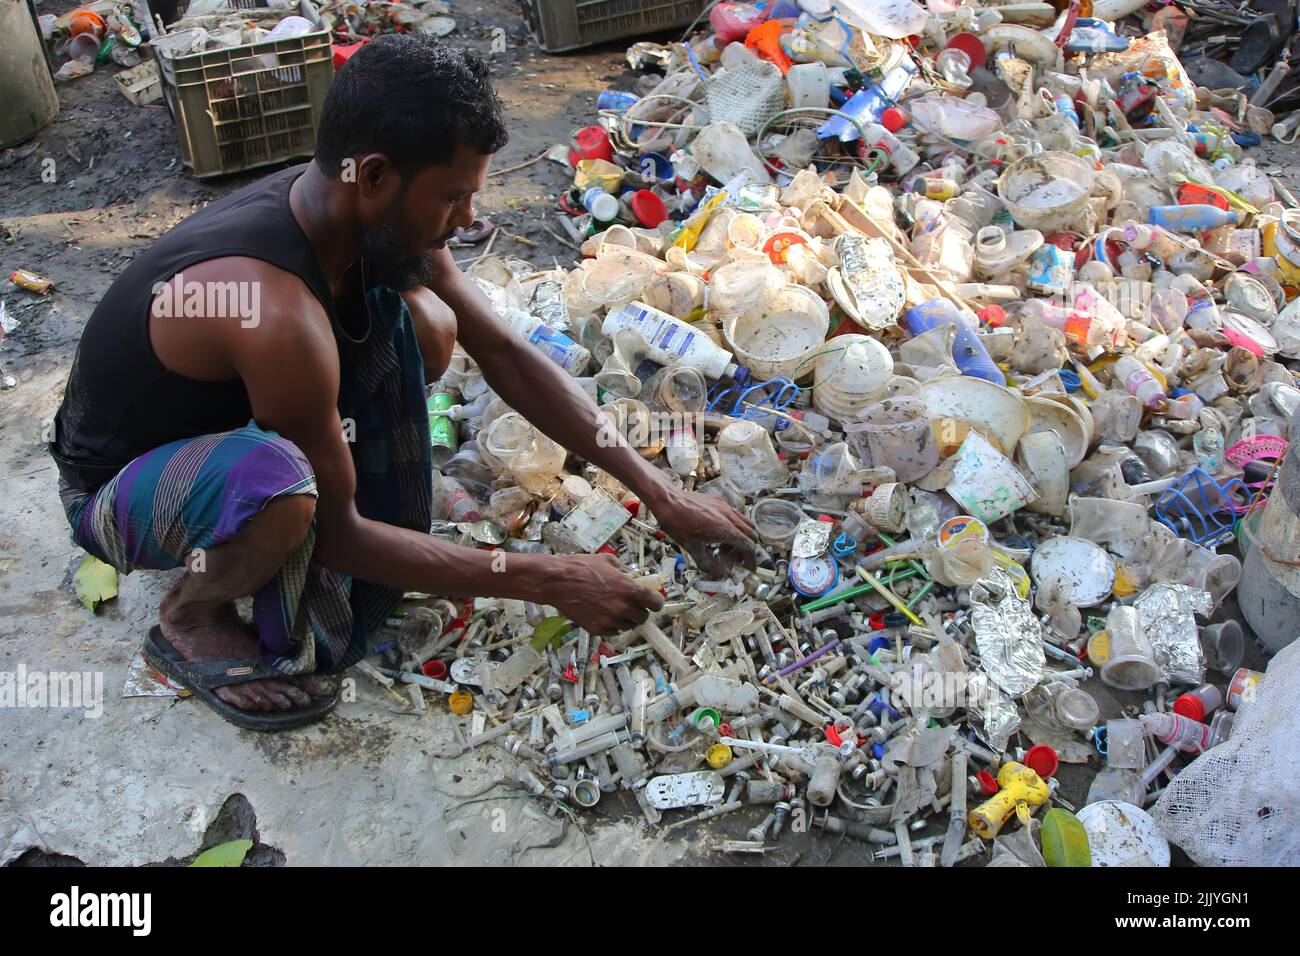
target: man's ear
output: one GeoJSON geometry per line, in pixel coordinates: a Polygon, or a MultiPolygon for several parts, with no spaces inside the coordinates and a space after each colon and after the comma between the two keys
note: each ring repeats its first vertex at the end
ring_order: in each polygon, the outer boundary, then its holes
{"type": "Polygon", "coordinates": [[[384,199],[401,188],[401,178],[396,167],[385,153],[368,153],[353,158],[355,165],[355,182],[360,186],[363,199],[384,199]]]}

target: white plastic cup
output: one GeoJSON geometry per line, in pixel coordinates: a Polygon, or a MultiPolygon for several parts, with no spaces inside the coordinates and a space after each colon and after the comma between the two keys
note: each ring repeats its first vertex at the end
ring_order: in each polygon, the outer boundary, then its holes
{"type": "Polygon", "coordinates": [[[1161,673],[1155,662],[1153,648],[1142,627],[1135,607],[1119,605],[1113,608],[1107,618],[1107,631],[1109,638],[1108,656],[1101,667],[1101,677],[1104,683],[1122,690],[1147,690],[1159,680],[1161,673]]]}
{"type": "Polygon", "coordinates": [[[791,108],[825,108],[829,105],[830,87],[829,71],[825,63],[818,61],[810,63],[797,64],[791,67],[786,76],[787,83],[789,88],[791,108]]]}

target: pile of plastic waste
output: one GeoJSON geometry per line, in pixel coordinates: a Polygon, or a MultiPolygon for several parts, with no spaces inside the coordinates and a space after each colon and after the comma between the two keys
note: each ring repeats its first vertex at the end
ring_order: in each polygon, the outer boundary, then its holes
{"type": "Polygon", "coordinates": [[[574,190],[560,201],[583,257],[572,270],[486,255],[467,269],[513,328],[586,387],[625,440],[687,487],[721,496],[750,515],[762,540],[758,568],[705,578],[618,481],[568,453],[503,404],[462,354],[431,396],[438,535],[504,551],[610,552],[668,603],[647,625],[601,640],[536,606],[492,599],[465,605],[414,597],[394,624],[377,677],[441,695],[467,721],[466,748],[492,743],[516,756],[521,787],[584,807],[621,788],[665,830],[759,807],[755,826],[722,850],[764,853],[795,826],[866,841],[880,858],[924,865],[974,859],[1008,865],[1169,862],[1160,795],[1183,765],[1224,742],[1269,677],[1242,664],[1253,647],[1234,604],[1268,653],[1300,633],[1300,520],[1282,487],[1300,487],[1300,465],[1285,433],[1300,404],[1293,364],[1300,355],[1300,209],[1242,149],[1273,118],[1191,84],[1163,32],[1124,19],[1138,4],[976,6],[840,0],[829,16],[819,3],[715,4],[708,31],[674,46],[636,43],[628,60],[648,70],[633,90],[602,94],[598,122],[573,136],[574,190]],[[1061,782],[1070,772],[1084,776],[1072,802],[1061,782]]]}

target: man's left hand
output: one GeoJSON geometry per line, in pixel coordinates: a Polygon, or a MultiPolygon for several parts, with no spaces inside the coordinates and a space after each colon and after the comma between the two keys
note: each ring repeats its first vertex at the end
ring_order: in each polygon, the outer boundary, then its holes
{"type": "Polygon", "coordinates": [[[662,529],[690,554],[699,568],[710,574],[724,574],[738,561],[751,570],[756,567],[757,532],[751,522],[720,497],[705,493],[674,490],[653,511],[662,529]]]}

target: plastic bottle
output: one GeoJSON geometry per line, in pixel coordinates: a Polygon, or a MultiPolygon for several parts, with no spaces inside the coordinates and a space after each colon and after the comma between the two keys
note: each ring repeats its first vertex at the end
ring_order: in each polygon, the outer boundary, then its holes
{"type": "Polygon", "coordinates": [[[553,362],[575,377],[584,373],[590,361],[590,352],[566,336],[550,328],[543,320],[520,309],[508,309],[501,315],[520,335],[540,350],[553,362]]]}
{"type": "Polygon", "coordinates": [[[1218,428],[1209,427],[1200,429],[1193,437],[1193,450],[1197,458],[1198,466],[1207,473],[1213,476],[1219,474],[1225,466],[1223,435],[1218,428]]]}
{"type": "Polygon", "coordinates": [[[1223,705],[1223,695],[1219,688],[1211,684],[1203,684],[1190,691],[1182,694],[1174,702],[1172,709],[1174,713],[1197,722],[1204,722],[1207,715],[1223,705]]]}
{"type": "Polygon", "coordinates": [[[1184,205],[1154,206],[1148,212],[1148,222],[1176,232],[1193,233],[1203,232],[1226,225],[1237,225],[1240,220],[1238,214],[1231,210],[1224,210],[1212,205],[1198,204],[1184,205]]]}
{"type": "Polygon", "coordinates": [[[961,192],[959,184],[952,180],[940,178],[932,178],[924,176],[918,176],[911,180],[907,186],[908,191],[937,201],[944,201],[956,198],[961,192]]]}
{"type": "Polygon", "coordinates": [[[1163,714],[1145,714],[1140,717],[1144,730],[1164,744],[1176,747],[1183,752],[1200,753],[1210,749],[1215,741],[1210,726],[1175,713],[1163,714]]]}
{"type": "Polygon", "coordinates": [[[878,146],[883,148],[889,155],[890,164],[896,173],[901,176],[912,170],[920,161],[919,154],[878,122],[864,125],[865,141],[868,147],[878,146]]]}
{"type": "Polygon", "coordinates": [[[1212,295],[1196,277],[1185,274],[1174,276],[1172,288],[1185,296],[1188,303],[1188,311],[1184,322],[1187,327],[1202,330],[1218,329],[1221,320],[1220,313],[1212,295]]]}
{"type": "Polygon", "coordinates": [[[905,317],[909,331],[915,336],[942,325],[952,325],[957,328],[953,346],[953,360],[963,374],[982,378],[1000,385],[1006,385],[1006,377],[990,357],[973,325],[946,299],[939,298],[922,303],[907,311],[905,317]]]}
{"type": "Polygon", "coordinates": [[[441,475],[435,475],[433,502],[433,515],[439,519],[456,523],[475,522],[483,518],[477,502],[455,479],[441,475]]]}
{"type": "Polygon", "coordinates": [[[674,473],[684,477],[694,474],[699,462],[699,446],[694,432],[688,428],[678,428],[669,433],[665,447],[666,455],[670,467],[674,473]]]}
{"type": "Polygon", "coordinates": [[[1131,395],[1135,395],[1147,408],[1160,409],[1165,407],[1167,399],[1164,389],[1154,375],[1142,362],[1130,355],[1124,355],[1114,365],[1114,376],[1118,382],[1122,382],[1131,395]]]}
{"type": "Polygon", "coordinates": [[[692,326],[639,301],[633,301],[610,313],[602,324],[602,333],[610,337],[624,328],[632,328],[639,332],[650,347],[649,358],[663,365],[685,365],[699,369],[707,378],[716,379],[725,375],[734,378],[742,367],[734,363],[734,357],[692,326]]]}

